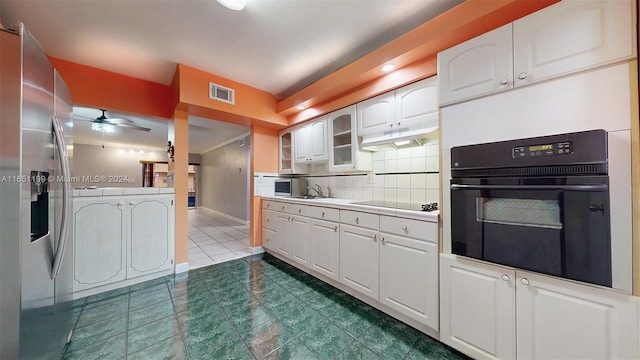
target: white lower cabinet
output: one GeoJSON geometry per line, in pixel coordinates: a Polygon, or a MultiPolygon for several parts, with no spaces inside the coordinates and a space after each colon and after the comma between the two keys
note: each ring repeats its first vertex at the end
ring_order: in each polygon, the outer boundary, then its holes
{"type": "Polygon", "coordinates": [[[333,280],[335,285],[354,296],[374,304],[382,310],[424,331],[439,331],[438,270],[438,222],[401,218],[342,208],[310,205],[267,200],[263,202],[262,221],[263,246],[269,252],[294,265],[307,267],[309,273],[326,281],[333,280]]]}
{"type": "Polygon", "coordinates": [[[380,302],[400,312],[437,330],[439,326],[438,295],[438,245],[436,244],[390,234],[381,233],[380,256],[380,302]]]}
{"type": "Polygon", "coordinates": [[[378,230],[374,230],[348,225],[340,224],[340,259],[339,270],[341,283],[378,301],[379,295],[379,259],[378,230]]]}
{"type": "Polygon", "coordinates": [[[339,243],[339,226],[337,222],[315,219],[310,219],[310,258],[311,260],[310,267],[314,270],[334,280],[339,281],[339,243]]]}
{"type": "Polygon", "coordinates": [[[74,243],[74,291],[78,291],[121,281],[127,278],[126,250],[127,246],[127,235],[125,223],[125,209],[123,200],[116,198],[96,198],[88,197],[74,199],[74,231],[73,235],[74,243]]]}
{"type": "Polygon", "coordinates": [[[614,291],[575,283],[530,273],[517,271],[516,276],[517,350],[517,357],[522,358],[559,359],[638,359],[640,355],[638,350],[640,334],[637,320],[637,298],[614,291]]]}
{"type": "Polygon", "coordinates": [[[172,196],[156,197],[140,196],[127,199],[129,208],[129,221],[127,222],[129,238],[127,269],[127,277],[130,278],[148,274],[173,267],[174,241],[174,209],[172,196]]]}
{"type": "Polygon", "coordinates": [[[441,341],[472,357],[481,358],[594,359],[639,358],[638,299],[632,296],[606,289],[479,262],[444,254],[440,256],[441,272],[441,341]]]}
{"type": "Polygon", "coordinates": [[[112,284],[142,276],[169,271],[173,268],[175,230],[174,232],[174,195],[160,195],[80,197],[74,198],[74,227],[73,231],[74,251],[74,277],[73,290],[77,292],[112,284]]]}
{"type": "Polygon", "coordinates": [[[310,221],[308,217],[302,216],[294,216],[291,217],[291,254],[293,259],[303,265],[308,267],[310,264],[309,254],[310,238],[310,221]]]}
{"type": "Polygon", "coordinates": [[[275,236],[272,240],[273,245],[272,246],[275,251],[286,257],[290,257],[291,249],[290,243],[291,239],[291,226],[290,228],[291,215],[287,213],[283,212],[276,212],[276,231],[275,236]]]}
{"type": "Polygon", "coordinates": [[[473,262],[449,255],[440,255],[440,340],[446,344],[474,358],[503,359],[512,359],[516,358],[515,317],[515,286],[513,281],[516,272],[510,269],[473,262]]]}

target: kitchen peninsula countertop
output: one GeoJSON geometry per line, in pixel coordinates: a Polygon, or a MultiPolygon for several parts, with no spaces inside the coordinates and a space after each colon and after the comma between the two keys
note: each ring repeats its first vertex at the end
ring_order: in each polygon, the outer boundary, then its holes
{"type": "Polygon", "coordinates": [[[338,198],[325,198],[303,199],[275,196],[261,196],[265,200],[278,201],[306,205],[341,209],[365,212],[389,216],[393,216],[418,220],[433,222],[439,222],[439,211],[433,211],[429,212],[413,210],[398,209],[376,206],[357,204],[363,200],[353,200],[338,198]]]}
{"type": "Polygon", "coordinates": [[[174,194],[174,188],[141,187],[103,187],[105,188],[85,189],[73,189],[73,197],[109,196],[138,195],[167,194],[174,194]]]}

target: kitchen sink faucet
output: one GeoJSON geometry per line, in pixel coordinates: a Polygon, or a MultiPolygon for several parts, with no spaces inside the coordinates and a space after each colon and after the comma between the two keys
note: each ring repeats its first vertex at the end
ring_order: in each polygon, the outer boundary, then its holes
{"type": "Polygon", "coordinates": [[[314,187],[307,187],[307,191],[309,192],[309,190],[314,190],[316,193],[318,197],[323,197],[322,193],[322,189],[320,185],[316,184],[314,184],[314,187]]]}

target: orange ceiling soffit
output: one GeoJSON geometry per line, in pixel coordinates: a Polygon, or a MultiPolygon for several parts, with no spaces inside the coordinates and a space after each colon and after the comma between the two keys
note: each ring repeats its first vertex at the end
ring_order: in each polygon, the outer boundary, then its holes
{"type": "Polygon", "coordinates": [[[217,120],[239,123],[247,122],[241,125],[249,125],[251,119],[281,128],[287,126],[287,121],[285,117],[276,113],[277,98],[270,93],[194,68],[179,63],[177,72],[179,87],[180,103],[189,104],[190,114],[197,115],[191,110],[207,114],[206,108],[216,117],[207,117],[217,120]],[[209,86],[210,82],[235,90],[235,104],[209,99],[209,86]]]}
{"type": "Polygon", "coordinates": [[[169,86],[123,75],[57,58],[49,57],[51,61],[69,88],[71,93],[74,104],[151,116],[166,118],[172,117],[175,106],[177,102],[177,98],[169,86]]]}
{"type": "Polygon", "coordinates": [[[399,68],[434,55],[443,50],[522,17],[555,3],[560,0],[468,0],[454,8],[366,55],[281,101],[277,105],[277,113],[287,116],[295,114],[297,105],[304,104],[308,107],[323,103],[334,97],[375,79],[383,75],[379,68],[385,63],[392,62],[399,68]]]}
{"type": "Polygon", "coordinates": [[[386,92],[390,90],[398,88],[416,81],[436,75],[437,68],[435,55],[404,67],[373,80],[347,92],[338,95],[333,98],[312,107],[306,110],[294,113],[288,117],[289,124],[293,125],[310,119],[321,114],[325,114],[386,92]]]}

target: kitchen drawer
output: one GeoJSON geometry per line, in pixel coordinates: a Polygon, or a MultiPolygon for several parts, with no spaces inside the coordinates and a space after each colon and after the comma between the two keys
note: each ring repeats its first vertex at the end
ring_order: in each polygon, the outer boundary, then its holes
{"type": "Polygon", "coordinates": [[[279,202],[270,200],[263,200],[262,203],[262,208],[265,209],[276,210],[278,205],[282,203],[279,202]]]}
{"type": "Polygon", "coordinates": [[[296,215],[308,217],[309,215],[310,210],[310,206],[306,205],[292,204],[287,204],[289,207],[289,213],[293,215],[296,215]]]}
{"type": "Polygon", "coordinates": [[[340,222],[346,224],[377,230],[379,229],[379,215],[375,214],[360,212],[344,210],[340,210],[340,222]]]}
{"type": "Polygon", "coordinates": [[[380,216],[380,232],[388,233],[430,242],[434,243],[438,243],[438,223],[416,220],[387,216],[380,216]]]}
{"type": "Polygon", "coordinates": [[[282,202],[274,201],[263,201],[263,209],[267,209],[276,211],[285,212],[289,212],[289,210],[292,204],[282,202]]]}
{"type": "Polygon", "coordinates": [[[262,212],[262,227],[265,228],[275,231],[278,229],[276,229],[277,223],[277,214],[274,210],[264,209],[262,212]]]}
{"type": "Polygon", "coordinates": [[[337,222],[340,221],[340,209],[321,207],[316,207],[314,206],[310,208],[310,217],[329,221],[333,221],[337,222]]]}

